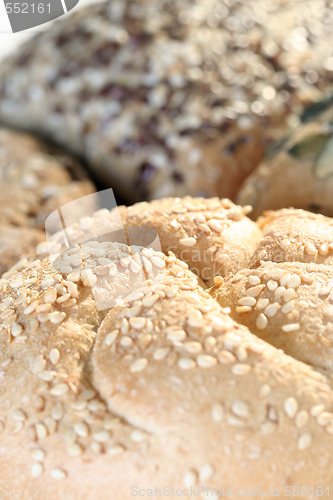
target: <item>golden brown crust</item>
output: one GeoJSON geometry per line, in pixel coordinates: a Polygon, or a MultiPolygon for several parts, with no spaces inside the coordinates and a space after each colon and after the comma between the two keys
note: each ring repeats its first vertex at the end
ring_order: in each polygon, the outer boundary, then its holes
{"type": "Polygon", "coordinates": [[[45,220],[50,213],[66,203],[94,192],[94,187],[77,161],[53,147],[30,135],[16,132],[1,127],[0,132],[0,147],[1,151],[0,166],[0,197],[1,201],[0,212],[1,237],[0,275],[5,271],[21,257],[34,255],[37,244],[45,238],[44,227],[45,220]]]}
{"type": "MultiPolygon", "coordinates": [[[[251,270],[243,260],[240,269],[215,278],[215,285],[208,293],[200,285],[200,281],[184,262],[173,255],[119,243],[95,240],[77,244],[85,231],[85,239],[93,238],[93,231],[113,228],[110,212],[102,211],[68,229],[74,247],[58,256],[27,264],[23,270],[9,273],[0,282],[0,367],[2,379],[0,429],[2,440],[0,491],[4,500],[44,500],[46,492],[48,499],[129,500],[137,488],[187,488],[191,487],[263,489],[262,498],[269,499],[272,485],[281,488],[296,484],[308,487],[332,482],[329,447],[333,444],[332,366],[331,353],[333,315],[331,302],[333,275],[328,262],[302,260],[301,243],[315,237],[314,226],[318,226],[318,244],[325,240],[330,229],[330,220],[301,211],[289,210],[268,214],[259,221],[253,253],[263,231],[263,243],[275,259],[278,247],[266,239],[271,232],[295,238],[295,256],[301,262],[291,262],[291,250],[285,254],[286,262],[259,262],[253,257],[251,270]],[[140,278],[138,265],[141,261],[144,277],[140,278]],[[12,490],[5,490],[9,480],[12,490]]],[[[226,201],[185,198],[119,208],[129,236],[131,224],[144,228],[160,219],[172,242],[175,231],[178,252],[182,233],[168,224],[172,216],[184,230],[194,230],[192,215],[234,211],[246,219],[242,210],[226,201]]],[[[221,248],[226,244],[222,232],[216,242],[221,248]]]]}

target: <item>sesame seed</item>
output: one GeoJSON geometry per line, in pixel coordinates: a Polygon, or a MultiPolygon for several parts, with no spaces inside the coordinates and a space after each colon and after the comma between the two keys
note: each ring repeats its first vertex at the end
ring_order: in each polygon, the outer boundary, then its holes
{"type": "Polygon", "coordinates": [[[46,366],[46,362],[42,355],[38,355],[35,359],[32,360],[32,369],[33,373],[39,373],[45,370],[46,366]]]}
{"type": "Polygon", "coordinates": [[[222,277],[220,276],[215,276],[214,279],[214,283],[216,286],[220,286],[223,282],[224,281],[222,277]]]}
{"type": "Polygon", "coordinates": [[[306,242],[305,249],[306,253],[311,256],[315,256],[317,254],[317,250],[314,244],[310,242],[308,242],[307,244],[306,242]]]}
{"type": "Polygon", "coordinates": [[[236,349],[235,353],[238,360],[238,361],[242,362],[246,360],[248,356],[247,357],[247,352],[245,347],[243,346],[238,346],[236,349]]]}
{"type": "Polygon", "coordinates": [[[189,341],[184,344],[184,349],[188,352],[193,354],[197,354],[202,351],[202,345],[199,343],[201,342],[193,341],[189,341]]]}
{"type": "Polygon", "coordinates": [[[169,346],[164,348],[160,348],[155,350],[153,354],[153,359],[157,361],[164,359],[168,354],[170,350],[169,346]]]}
{"type": "Polygon", "coordinates": [[[106,336],[104,341],[105,345],[109,346],[114,343],[119,333],[119,331],[117,330],[113,330],[113,331],[106,335],[106,336]]]}
{"type": "Polygon", "coordinates": [[[151,294],[153,295],[148,295],[143,298],[142,301],[142,305],[145,307],[152,307],[159,299],[160,298],[158,294],[151,294]]]}
{"type": "Polygon", "coordinates": [[[311,416],[316,417],[321,413],[324,411],[325,407],[323,404],[318,404],[320,405],[316,405],[311,408],[310,413],[311,416]]]}
{"type": "Polygon", "coordinates": [[[36,463],[32,465],[31,470],[31,477],[33,478],[37,478],[41,476],[44,470],[44,469],[43,465],[39,463],[36,463]]]}
{"type": "Polygon", "coordinates": [[[278,283],[274,280],[270,279],[267,283],[267,288],[271,291],[273,292],[274,291],[278,288],[278,283]]]}
{"type": "Polygon", "coordinates": [[[146,368],[148,364],[148,360],[145,358],[140,358],[136,360],[130,365],[130,371],[133,373],[141,372],[142,371],[146,368]]]}
{"type": "Polygon", "coordinates": [[[65,383],[61,383],[57,385],[50,390],[50,394],[56,396],[61,396],[67,393],[69,389],[68,385],[65,383]]]}
{"type": "Polygon", "coordinates": [[[36,448],[32,450],[31,453],[32,458],[37,462],[43,462],[45,458],[46,454],[44,450],[40,448],[36,448]]]}
{"type": "Polygon", "coordinates": [[[59,468],[55,468],[51,470],[51,476],[55,479],[60,480],[66,478],[67,475],[65,471],[59,468]]]}
{"type": "Polygon", "coordinates": [[[257,310],[262,310],[266,308],[269,303],[269,299],[265,298],[261,299],[260,298],[257,302],[256,307],[257,310]]]}
{"type": "Polygon", "coordinates": [[[246,403],[240,400],[235,400],[232,404],[231,409],[234,414],[239,417],[245,418],[249,417],[250,414],[248,406],[246,403]]]}
{"type": "Polygon", "coordinates": [[[57,429],[57,425],[56,421],[52,418],[51,417],[47,417],[44,422],[45,422],[45,426],[46,425],[49,432],[51,434],[55,433],[56,429],[57,429]]]}
{"type": "Polygon", "coordinates": [[[73,429],[75,433],[76,434],[81,437],[87,437],[89,433],[89,428],[87,424],[83,422],[77,422],[76,424],[75,422],[73,429]]]}
{"type": "Polygon", "coordinates": [[[262,291],[265,287],[265,285],[261,284],[263,285],[257,285],[246,290],[246,295],[251,297],[255,297],[259,296],[262,291]]]}
{"type": "Polygon", "coordinates": [[[146,432],[136,429],[131,433],[131,437],[132,441],[137,442],[141,442],[147,439],[148,436],[146,432]]]}
{"type": "Polygon", "coordinates": [[[197,241],[194,237],[187,237],[179,240],[179,244],[186,247],[192,247],[196,245],[197,241]]]}
{"type": "Polygon", "coordinates": [[[144,327],[146,322],[146,318],[142,317],[133,317],[129,319],[129,323],[131,327],[137,330],[142,330],[144,327]]]}
{"type": "Polygon", "coordinates": [[[329,424],[333,421],[333,414],[329,412],[323,412],[319,414],[317,418],[317,421],[320,426],[325,426],[329,424]]]}
{"type": "Polygon", "coordinates": [[[329,248],[327,244],[322,244],[319,249],[319,251],[320,255],[325,256],[329,253],[329,248]]]}
{"type": "Polygon", "coordinates": [[[268,305],[264,311],[265,315],[269,318],[271,318],[275,316],[281,307],[278,303],[274,303],[269,305],[268,305]]]}
{"type": "Polygon", "coordinates": [[[308,448],[311,444],[312,439],[310,433],[304,433],[299,437],[298,442],[298,448],[301,452],[302,451],[308,448]]]}
{"type": "Polygon", "coordinates": [[[116,445],[109,449],[108,450],[108,454],[114,456],[119,454],[125,451],[125,447],[122,445],[116,445]]]}
{"type": "Polygon", "coordinates": [[[206,464],[202,466],[199,471],[199,480],[202,482],[209,480],[213,476],[214,472],[214,471],[213,467],[209,464],[206,464]]]}
{"type": "Polygon", "coordinates": [[[305,426],[308,422],[309,418],[309,415],[307,411],[303,410],[299,412],[296,417],[295,422],[297,428],[301,428],[305,426]]]}
{"type": "Polygon", "coordinates": [[[204,368],[208,368],[212,367],[217,363],[217,359],[215,357],[208,355],[205,354],[197,356],[196,360],[199,367],[204,368]]]}
{"type": "Polygon", "coordinates": [[[81,276],[80,272],[76,271],[74,271],[67,276],[67,280],[71,282],[78,282],[80,280],[81,276]]]}
{"type": "Polygon", "coordinates": [[[318,295],[321,296],[325,296],[329,295],[331,291],[331,287],[327,286],[323,286],[323,288],[322,286],[318,292],[318,295]]]}
{"type": "Polygon", "coordinates": [[[293,301],[289,301],[282,306],[281,310],[283,314],[287,314],[293,310],[295,306],[295,302],[293,301]]]}
{"type": "Polygon", "coordinates": [[[36,310],[39,304],[39,302],[37,301],[35,301],[30,304],[30,305],[25,308],[23,312],[25,315],[29,315],[30,314],[36,310]]]}
{"type": "Polygon", "coordinates": [[[66,317],[66,313],[57,311],[56,311],[49,314],[49,320],[54,324],[58,324],[62,322],[66,317]]]}
{"type": "Polygon", "coordinates": [[[77,436],[73,429],[68,429],[66,432],[65,436],[65,440],[67,444],[72,444],[76,442],[77,436]]]}
{"type": "Polygon", "coordinates": [[[271,392],[271,388],[268,384],[264,384],[260,389],[259,395],[263,398],[268,396],[271,392]]]}
{"type": "Polygon", "coordinates": [[[67,445],[67,452],[69,455],[74,457],[82,455],[83,451],[82,447],[78,444],[74,443],[67,445]]]}
{"type": "Polygon", "coordinates": [[[282,326],[282,330],[287,333],[299,330],[300,329],[300,325],[299,323],[295,323],[293,324],[287,324],[282,326]]]}
{"type": "Polygon", "coordinates": [[[219,422],[223,420],[224,412],[223,406],[219,403],[217,403],[213,405],[212,410],[212,417],[214,421],[219,422]]]}
{"type": "Polygon", "coordinates": [[[251,275],[253,276],[249,276],[248,280],[248,284],[252,286],[254,286],[260,284],[261,281],[259,277],[257,276],[251,275]]]}
{"type": "Polygon", "coordinates": [[[238,314],[242,314],[244,313],[251,312],[252,310],[252,308],[248,306],[239,306],[235,308],[235,312],[238,314]]]}
{"type": "Polygon", "coordinates": [[[228,351],[221,351],[219,352],[218,353],[218,359],[221,364],[227,364],[235,362],[236,360],[235,355],[228,351]]]}
{"type": "Polygon", "coordinates": [[[218,233],[221,233],[223,229],[223,228],[220,222],[216,219],[209,219],[211,220],[207,221],[207,224],[210,228],[218,233]]]}
{"type": "Polygon", "coordinates": [[[256,320],[256,327],[260,330],[264,330],[266,327],[267,329],[268,322],[267,317],[262,313],[260,313],[256,320]]]}
{"type": "Polygon", "coordinates": [[[12,418],[16,421],[24,421],[26,420],[26,416],[24,412],[21,410],[14,410],[12,413],[12,418]]]}
{"type": "Polygon", "coordinates": [[[54,288],[48,288],[42,295],[42,299],[44,303],[51,304],[55,303],[57,298],[57,290],[54,288]]]}
{"type": "Polygon", "coordinates": [[[70,294],[68,293],[67,293],[63,295],[58,298],[56,302],[60,304],[64,303],[65,302],[71,298],[70,294]]]}
{"type": "Polygon", "coordinates": [[[14,338],[15,337],[19,336],[22,332],[23,328],[22,325],[21,325],[17,323],[13,323],[11,326],[11,334],[14,338]]]}
{"type": "Polygon", "coordinates": [[[298,404],[295,398],[291,397],[288,397],[284,402],[284,408],[286,413],[288,417],[293,418],[295,417],[298,410],[298,404]]]}
{"type": "Polygon", "coordinates": [[[165,261],[164,259],[157,256],[152,256],[151,259],[152,264],[159,269],[163,269],[165,266],[165,261]]]}
{"type": "Polygon", "coordinates": [[[193,359],[189,358],[180,358],[178,361],[178,365],[181,369],[186,370],[194,368],[196,365],[195,361],[193,359]]]}
{"type": "Polygon", "coordinates": [[[277,301],[284,297],[286,290],[286,288],[282,286],[279,286],[275,291],[274,296],[277,301]]]}
{"type": "Polygon", "coordinates": [[[197,475],[195,471],[189,471],[184,475],[183,482],[184,486],[188,487],[195,486],[195,485],[197,482],[197,475]]]}
{"type": "Polygon", "coordinates": [[[45,425],[41,423],[37,423],[35,426],[35,428],[36,434],[38,439],[44,439],[47,435],[47,429],[45,425]]]}
{"type": "Polygon", "coordinates": [[[61,420],[63,417],[63,408],[61,404],[59,403],[57,403],[52,409],[51,414],[53,419],[56,420],[61,420]]]}
{"type": "Polygon", "coordinates": [[[176,329],[168,332],[166,338],[169,340],[173,342],[179,342],[183,341],[186,337],[186,333],[184,330],[180,329],[176,329]]]}
{"type": "Polygon", "coordinates": [[[124,347],[130,347],[133,343],[133,341],[131,337],[127,336],[122,336],[120,340],[120,345],[124,347]]]}
{"type": "Polygon", "coordinates": [[[283,239],[280,243],[280,248],[281,246],[282,250],[287,250],[290,245],[290,240],[288,239],[283,239]]]}
{"type": "Polygon", "coordinates": [[[60,359],[60,351],[57,349],[55,348],[50,351],[49,358],[52,364],[54,364],[54,365],[58,363],[60,359]]]}
{"type": "Polygon", "coordinates": [[[100,430],[102,431],[95,432],[93,435],[93,439],[98,442],[104,443],[105,442],[109,439],[110,435],[108,431],[104,430],[100,430]]]}
{"type": "Polygon", "coordinates": [[[250,307],[250,308],[255,306],[257,301],[256,300],[254,297],[248,296],[247,297],[243,297],[238,300],[238,304],[241,306],[246,306],[250,307]]]}
{"type": "Polygon", "coordinates": [[[237,363],[238,364],[233,365],[231,369],[231,370],[234,375],[236,375],[240,376],[248,374],[250,370],[250,365],[237,363]]]}

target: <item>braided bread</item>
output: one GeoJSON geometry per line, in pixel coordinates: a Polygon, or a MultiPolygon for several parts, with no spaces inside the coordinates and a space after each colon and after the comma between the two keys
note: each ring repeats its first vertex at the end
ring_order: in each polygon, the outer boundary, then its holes
{"type": "Polygon", "coordinates": [[[136,496],[154,496],[154,490],[191,492],[201,498],[218,498],[222,489],[241,495],[240,490],[261,491],[260,497],[269,499],[273,489],[285,497],[290,487],[304,488],[308,497],[319,498],[318,488],[328,488],[333,478],[330,460],[330,447],[333,443],[332,366],[332,271],[333,233],[330,219],[299,210],[271,212],[255,223],[246,218],[245,211],[227,200],[187,198],[140,204],[118,209],[125,228],[157,228],[163,252],[126,243],[94,239],[94,231],[112,229],[113,212],[101,211],[67,230],[73,246],[68,250],[61,248],[61,234],[52,241],[63,252],[28,263],[23,270],[10,273],[0,281],[0,327],[1,409],[0,495],[3,500],[110,500],[126,500],[136,496]],[[102,307],[94,295],[101,279],[110,284],[103,295],[116,295],[123,282],[132,286],[127,295],[115,300],[113,307],[102,307]],[[216,267],[201,259],[206,246],[216,245],[216,267]],[[208,225],[212,212],[222,228],[207,234],[198,227],[208,225]],[[183,237],[196,240],[196,245],[188,245],[187,263],[175,256],[183,250],[183,237]],[[219,250],[231,258],[223,268],[219,262],[219,250]],[[208,273],[196,265],[196,258],[207,266],[208,273]],[[239,239],[240,252],[229,252],[239,239]],[[141,261],[144,278],[137,278],[141,261]]]}

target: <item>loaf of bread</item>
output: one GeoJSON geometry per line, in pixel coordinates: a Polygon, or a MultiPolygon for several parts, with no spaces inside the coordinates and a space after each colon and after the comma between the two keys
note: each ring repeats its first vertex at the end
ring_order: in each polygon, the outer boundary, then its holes
{"type": "Polygon", "coordinates": [[[246,180],[237,198],[239,204],[251,204],[253,208],[253,217],[259,216],[263,210],[280,208],[292,206],[297,208],[301,208],[328,215],[333,217],[333,202],[332,198],[333,180],[333,97],[331,96],[304,111],[301,125],[292,133],[281,139],[267,156],[246,180]]]}
{"type": "MultiPolygon", "coordinates": [[[[100,212],[67,230],[73,246],[58,254],[28,263],[24,268],[0,280],[0,330],[1,408],[0,497],[4,500],[128,500],[134,496],[157,496],[159,490],[204,498],[220,498],[219,489],[240,496],[244,490],[261,492],[260,497],[269,500],[273,489],[285,497],[289,487],[299,487],[310,498],[319,498],[321,489],[326,491],[333,479],[330,448],[333,443],[332,328],[332,282],[333,229],[330,219],[300,210],[270,212],[255,223],[246,218],[247,210],[225,201],[184,198],[118,208],[126,231],[132,228],[157,228],[163,252],[122,242],[102,241],[100,229],[112,229],[112,213],[100,212]],[[103,293],[117,295],[119,285],[133,283],[129,294],[111,307],[101,308],[94,295],[101,277],[110,286],[103,293]],[[204,246],[216,245],[212,260],[217,259],[216,267],[203,259],[204,246]],[[188,264],[175,256],[183,251],[185,237],[190,239],[188,264]],[[230,252],[231,245],[248,246],[248,256],[230,252]],[[219,253],[230,255],[228,268],[220,268],[219,253]],[[208,291],[198,275],[215,282],[208,291]],[[208,268],[206,277],[197,265],[196,258],[208,268]],[[137,281],[140,265],[146,278],[137,281]],[[203,225],[213,231],[202,234],[203,225]]],[[[52,242],[61,249],[61,234],[52,242]]]]}
{"type": "Polygon", "coordinates": [[[37,244],[45,239],[44,226],[45,220],[48,215],[59,207],[73,200],[87,195],[94,192],[94,187],[82,168],[77,161],[52,146],[46,144],[32,136],[7,129],[0,128],[0,197],[1,201],[0,210],[0,275],[22,257],[34,254],[37,244]]]}
{"type": "Polygon", "coordinates": [[[110,187],[117,188],[129,198],[149,200],[169,196],[216,196],[233,198],[244,180],[261,159],[267,142],[294,124],[304,104],[318,100],[331,81],[332,59],[328,54],[333,41],[330,21],[332,13],[324,0],[284,1],[248,0],[244,2],[173,0],[166,2],[155,0],[108,0],[84,8],[52,25],[52,29],[38,35],[2,64],[0,71],[0,118],[12,124],[39,130],[86,158],[94,170],[110,187]]]}

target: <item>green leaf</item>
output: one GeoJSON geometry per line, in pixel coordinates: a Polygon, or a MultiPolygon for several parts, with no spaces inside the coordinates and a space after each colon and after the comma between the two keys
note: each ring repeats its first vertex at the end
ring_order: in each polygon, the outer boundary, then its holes
{"type": "Polygon", "coordinates": [[[326,134],[317,134],[306,138],[297,143],[288,150],[289,154],[301,160],[306,159],[314,159],[320,154],[327,143],[330,139],[330,135],[326,134]]]}
{"type": "Polygon", "coordinates": [[[314,104],[308,106],[304,111],[301,116],[301,121],[302,123],[306,123],[311,121],[315,119],[322,113],[328,109],[333,105],[333,95],[321,101],[314,104]]]}
{"type": "Polygon", "coordinates": [[[320,179],[324,179],[332,175],[333,175],[333,138],[332,135],[319,155],[316,162],[314,166],[314,171],[316,178],[320,179]]]}

